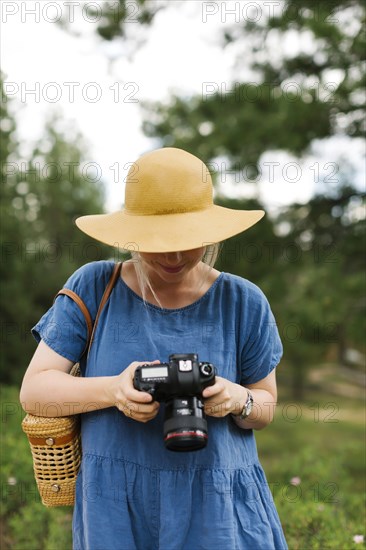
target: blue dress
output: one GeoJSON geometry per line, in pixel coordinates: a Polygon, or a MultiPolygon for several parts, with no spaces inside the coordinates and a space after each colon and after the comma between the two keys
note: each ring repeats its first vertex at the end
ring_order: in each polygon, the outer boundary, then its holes
{"type": "MultiPolygon", "coordinates": [[[[163,405],[158,416],[147,423],[136,422],[114,407],[82,414],[82,465],[78,476],[73,521],[73,550],[188,550],[229,549],[280,550],[288,548],[263,470],[259,462],[253,431],[238,428],[229,415],[223,418],[208,417],[208,443],[204,449],[194,452],[177,453],[165,449],[163,438],[163,405]]],[[[220,376],[244,385],[257,382],[267,376],[277,365],[282,355],[282,346],[268,302],[260,289],[245,279],[222,272],[207,292],[193,304],[177,309],[163,309],[146,303],[119,278],[102,313],[87,363],[82,361],[83,376],[117,375],[133,361],[151,361],[157,359],[166,362],[171,353],[197,353],[200,361],[213,362],[220,376]]],[[[33,335],[66,359],[77,362],[84,348],[87,334],[84,318],[76,304],[68,296],[60,296],[33,329],[33,335]]],[[[114,266],[113,262],[99,261],[85,265],[74,273],[65,285],[83,298],[93,318],[114,266]]]]}

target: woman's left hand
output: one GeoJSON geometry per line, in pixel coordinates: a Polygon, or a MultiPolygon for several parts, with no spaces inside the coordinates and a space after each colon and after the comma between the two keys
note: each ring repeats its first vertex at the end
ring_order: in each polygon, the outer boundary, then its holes
{"type": "Polygon", "coordinates": [[[219,417],[223,417],[231,413],[238,414],[242,410],[247,398],[247,390],[242,386],[216,375],[215,384],[206,388],[202,393],[202,397],[204,398],[204,411],[208,416],[219,417]]]}

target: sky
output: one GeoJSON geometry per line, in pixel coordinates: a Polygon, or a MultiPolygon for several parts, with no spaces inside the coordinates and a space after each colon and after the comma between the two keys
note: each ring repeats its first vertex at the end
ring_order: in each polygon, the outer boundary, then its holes
{"type": "MultiPolygon", "coordinates": [[[[35,142],[41,138],[46,118],[56,112],[61,118],[60,129],[77,128],[85,138],[89,153],[84,168],[89,177],[106,184],[106,210],[113,211],[121,208],[124,192],[124,180],[130,166],[141,154],[161,145],[143,135],[141,101],[167,101],[171,93],[188,96],[218,89],[230,90],[237,79],[245,77],[245,68],[238,69],[234,50],[221,48],[220,37],[226,26],[239,23],[245,17],[257,17],[255,12],[243,11],[247,2],[170,2],[168,9],[161,10],[156,16],[152,28],[141,31],[136,21],[137,4],[133,1],[127,3],[129,9],[127,33],[135,42],[113,45],[97,40],[95,33],[96,22],[85,12],[85,3],[95,7],[97,20],[99,2],[53,1],[1,1],[1,64],[5,77],[5,92],[15,100],[18,134],[22,155],[26,158],[35,142]],[[62,29],[55,22],[65,15],[71,23],[71,33],[62,29]],[[134,47],[141,37],[144,41],[139,47],[134,47]]],[[[349,138],[337,137],[315,143],[302,162],[283,152],[269,152],[262,156],[256,190],[269,211],[296,201],[306,203],[324,178],[329,185],[336,184],[341,164],[345,159],[356,167],[358,184],[364,185],[361,165],[364,146],[361,141],[354,141],[351,148],[349,138]]],[[[245,181],[244,171],[232,182],[229,177],[221,179],[220,192],[232,196],[249,196],[255,188],[245,181]]],[[[299,46],[293,36],[293,41],[283,46],[291,49],[299,46]]]]}

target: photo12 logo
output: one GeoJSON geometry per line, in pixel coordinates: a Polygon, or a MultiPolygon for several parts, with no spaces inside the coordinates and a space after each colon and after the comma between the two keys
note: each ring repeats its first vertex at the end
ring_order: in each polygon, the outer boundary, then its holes
{"type": "Polygon", "coordinates": [[[202,102],[207,102],[218,99],[223,103],[228,102],[241,103],[239,104],[267,101],[271,103],[284,99],[289,103],[293,103],[301,101],[308,103],[315,101],[319,101],[336,104],[339,100],[336,94],[338,87],[337,82],[323,82],[315,79],[305,87],[295,80],[282,82],[279,86],[269,82],[263,82],[259,84],[255,82],[218,82],[210,81],[202,82],[201,91],[201,96],[202,102]]]}
{"type": "Polygon", "coordinates": [[[58,83],[54,81],[42,83],[40,82],[14,82],[6,81],[3,86],[2,101],[6,103],[9,98],[14,97],[22,103],[40,103],[44,102],[49,103],[65,102],[72,103],[83,101],[90,103],[96,103],[106,98],[111,100],[115,103],[138,103],[139,100],[136,95],[140,88],[136,82],[115,82],[105,90],[102,85],[95,81],[83,83],[74,81],[58,83]]]}
{"type": "MultiPolygon", "coordinates": [[[[215,20],[224,23],[256,23],[276,17],[285,17],[288,21],[298,19],[306,9],[309,12],[308,4],[305,8],[301,3],[279,1],[279,0],[255,2],[249,1],[202,2],[201,7],[201,17],[203,24],[215,20]]],[[[338,19],[334,16],[337,7],[335,2],[326,2],[315,3],[311,8],[311,12],[314,20],[318,22],[337,23],[338,19]]]]}
{"type": "Polygon", "coordinates": [[[120,2],[117,0],[110,2],[101,1],[97,2],[88,2],[68,1],[64,2],[52,1],[51,2],[26,0],[22,1],[15,0],[13,1],[3,1],[0,3],[1,15],[1,23],[7,23],[10,21],[17,21],[23,23],[28,23],[32,22],[39,23],[44,22],[52,24],[61,22],[65,22],[71,24],[81,20],[86,23],[96,24],[101,22],[107,11],[109,19],[115,22],[132,23],[138,23],[141,15],[141,3],[137,1],[120,2]]]}

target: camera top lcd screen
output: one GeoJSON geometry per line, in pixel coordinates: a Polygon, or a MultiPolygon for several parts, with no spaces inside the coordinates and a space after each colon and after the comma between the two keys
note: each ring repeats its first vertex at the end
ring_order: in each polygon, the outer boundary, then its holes
{"type": "Polygon", "coordinates": [[[167,377],[168,375],[168,368],[165,366],[156,366],[158,367],[150,368],[143,368],[141,369],[141,373],[142,379],[155,378],[167,377]]]}

